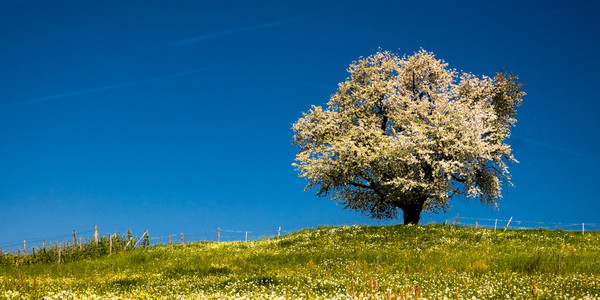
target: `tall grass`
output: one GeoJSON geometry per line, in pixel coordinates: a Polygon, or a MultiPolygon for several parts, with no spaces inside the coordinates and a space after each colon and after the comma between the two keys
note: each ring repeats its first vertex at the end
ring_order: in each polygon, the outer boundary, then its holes
{"type": "Polygon", "coordinates": [[[0,271],[0,297],[68,297],[79,294],[87,297],[182,298],[232,298],[245,296],[251,298],[317,298],[434,299],[451,298],[488,299],[492,298],[531,299],[600,298],[600,235],[597,231],[588,233],[542,230],[510,230],[503,232],[484,229],[438,225],[414,226],[386,226],[322,227],[304,230],[275,239],[266,239],[254,242],[196,243],[181,245],[161,245],[121,252],[108,256],[104,254],[71,260],[63,264],[41,261],[30,264],[3,266],[0,271]]]}
{"type": "MultiPolygon", "coordinates": [[[[60,253],[60,261],[64,263],[93,259],[108,255],[110,253],[115,253],[125,250],[132,250],[136,240],[129,232],[128,236],[116,234],[112,234],[112,247],[110,240],[110,235],[98,236],[98,243],[92,239],[79,243],[73,242],[69,243],[65,242],[54,245],[43,246],[37,249],[33,247],[28,255],[23,254],[5,253],[0,255],[0,267],[16,267],[44,263],[59,263],[59,251],[60,253]]],[[[146,241],[142,245],[142,247],[149,245],[146,241]]]]}

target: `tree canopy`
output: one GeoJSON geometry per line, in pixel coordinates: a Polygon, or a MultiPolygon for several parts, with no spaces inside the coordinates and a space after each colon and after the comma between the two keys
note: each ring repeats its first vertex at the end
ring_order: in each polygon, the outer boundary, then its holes
{"type": "Polygon", "coordinates": [[[450,199],[459,196],[479,199],[483,204],[497,205],[503,185],[511,185],[507,163],[515,161],[511,148],[506,142],[515,123],[516,109],[522,102],[523,93],[517,76],[503,72],[495,73],[494,77],[478,76],[448,68],[448,64],[430,52],[420,50],[412,55],[402,57],[387,51],[380,51],[370,56],[351,63],[348,71],[350,75],[340,86],[325,107],[314,106],[293,125],[294,134],[293,141],[299,149],[294,166],[308,182],[306,189],[315,188],[318,196],[329,196],[335,202],[375,218],[395,218],[402,209],[405,224],[418,224],[422,211],[431,212],[446,211],[450,206],[450,199]]]}

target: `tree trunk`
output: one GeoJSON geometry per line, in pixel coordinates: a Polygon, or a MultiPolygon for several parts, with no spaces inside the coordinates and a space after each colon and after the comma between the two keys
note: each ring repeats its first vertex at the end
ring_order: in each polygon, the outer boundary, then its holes
{"type": "Polygon", "coordinates": [[[417,206],[411,206],[413,207],[403,209],[403,213],[404,225],[412,224],[416,226],[419,222],[422,208],[417,208],[417,206]]]}
{"type": "Polygon", "coordinates": [[[420,199],[415,202],[407,204],[402,207],[404,223],[406,225],[410,224],[417,225],[419,222],[421,213],[425,202],[427,198],[427,196],[421,196],[420,199]]]}

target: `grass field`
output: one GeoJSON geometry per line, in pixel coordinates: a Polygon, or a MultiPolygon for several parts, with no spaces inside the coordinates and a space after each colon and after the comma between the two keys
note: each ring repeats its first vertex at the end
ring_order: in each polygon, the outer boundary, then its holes
{"type": "Polygon", "coordinates": [[[275,239],[266,239],[252,242],[196,243],[181,245],[161,245],[124,251],[107,256],[64,263],[34,263],[26,265],[0,267],[0,299],[9,299],[224,299],[234,298],[243,299],[600,299],[600,233],[539,230],[499,230],[438,225],[416,226],[386,226],[322,227],[304,230],[275,239]]]}

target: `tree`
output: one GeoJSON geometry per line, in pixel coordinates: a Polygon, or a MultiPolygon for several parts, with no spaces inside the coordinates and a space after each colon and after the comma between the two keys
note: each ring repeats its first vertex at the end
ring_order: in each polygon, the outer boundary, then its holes
{"type": "Polygon", "coordinates": [[[400,57],[388,51],[380,51],[373,55],[353,62],[348,69],[350,77],[339,85],[338,91],[333,95],[325,108],[314,106],[293,125],[294,134],[293,141],[299,149],[294,166],[308,182],[306,189],[316,188],[318,197],[330,196],[332,201],[375,218],[396,218],[400,209],[403,213],[404,224],[418,224],[422,211],[431,212],[447,211],[452,197],[478,198],[484,204],[497,206],[503,184],[511,185],[507,163],[515,160],[506,141],[515,122],[516,109],[522,102],[523,93],[517,76],[503,72],[495,74],[494,78],[458,72],[430,52],[421,50],[410,56],[400,57]]]}

